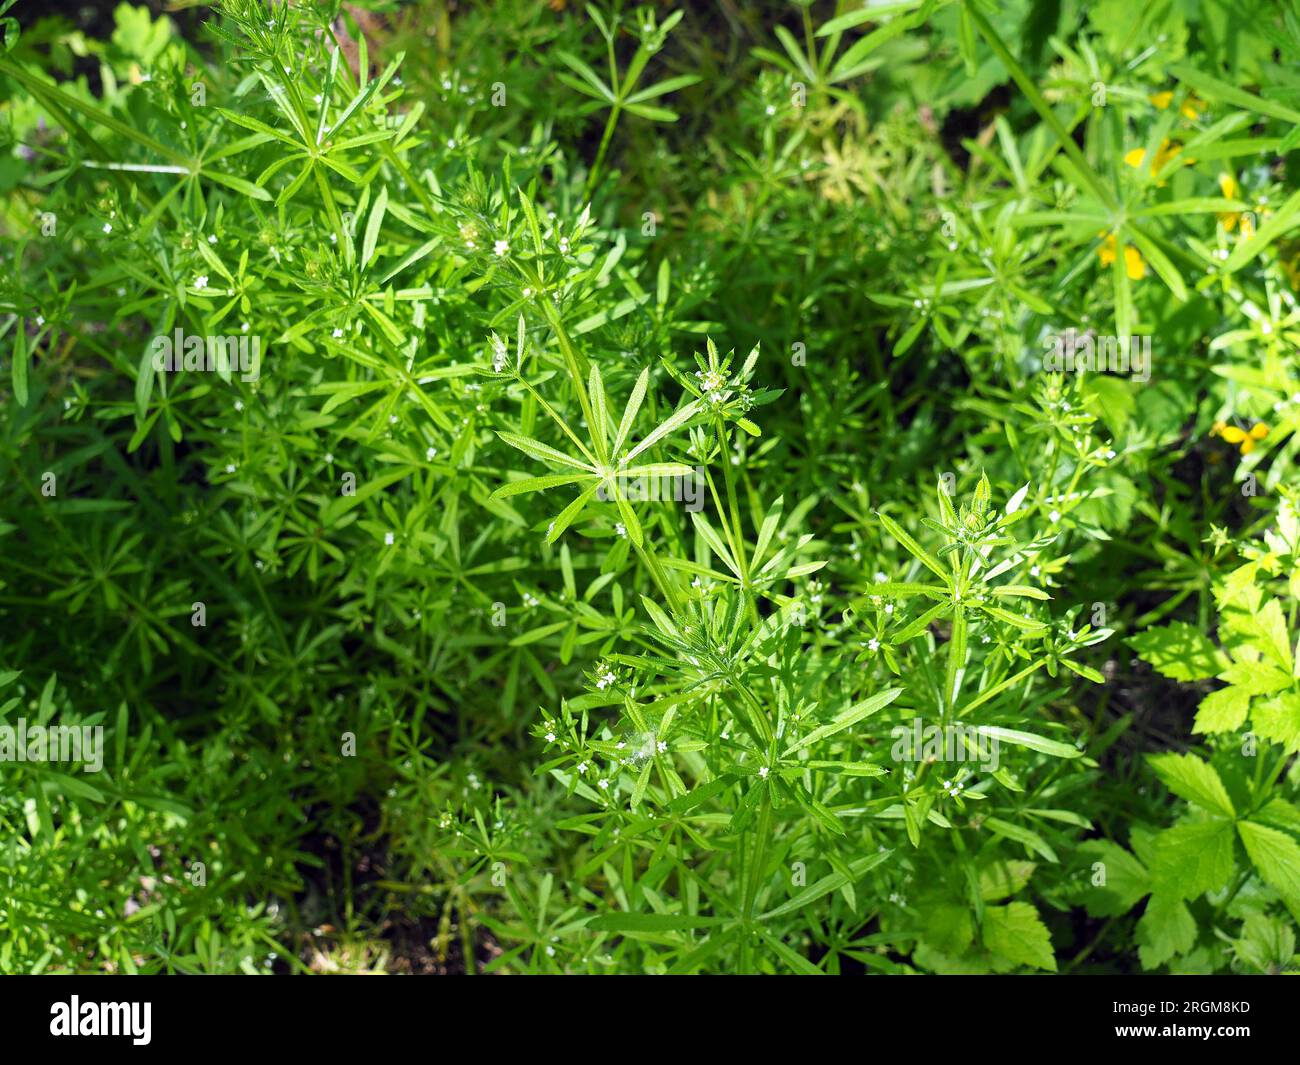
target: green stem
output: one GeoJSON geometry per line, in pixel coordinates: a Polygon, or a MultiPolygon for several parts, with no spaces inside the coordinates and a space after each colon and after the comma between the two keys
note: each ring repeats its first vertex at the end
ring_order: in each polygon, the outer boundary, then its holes
{"type": "Polygon", "coordinates": [[[733,530],[729,537],[740,573],[742,587],[751,621],[754,625],[758,625],[760,621],[750,575],[734,477],[731,468],[729,441],[719,422],[716,428],[721,454],[720,459],[722,465],[730,518],[723,512],[724,525],[733,530]]]}
{"type": "Polygon", "coordinates": [[[616,103],[611,108],[604,130],[595,161],[588,175],[587,181],[584,187],[584,200],[589,201],[593,192],[613,134],[621,109],[620,105],[616,103]]]}

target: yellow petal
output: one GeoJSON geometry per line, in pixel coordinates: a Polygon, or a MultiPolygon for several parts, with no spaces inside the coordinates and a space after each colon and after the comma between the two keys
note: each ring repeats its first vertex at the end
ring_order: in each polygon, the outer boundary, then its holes
{"type": "Polygon", "coordinates": [[[1163,169],[1167,163],[1171,160],[1182,150],[1181,145],[1173,144],[1166,138],[1162,143],[1156,154],[1153,170],[1157,172],[1163,169]]]}
{"type": "Polygon", "coordinates": [[[1242,239],[1248,240],[1254,236],[1255,231],[1254,224],[1250,215],[1243,215],[1241,218],[1241,233],[1242,239]]]}
{"type": "Polygon", "coordinates": [[[1149,97],[1150,101],[1157,109],[1164,110],[1168,108],[1172,101],[1174,95],[1172,91],[1162,91],[1149,97]]]}
{"type": "Polygon", "coordinates": [[[1108,234],[1096,250],[1102,266],[1109,266],[1114,263],[1117,256],[1117,242],[1114,234],[1108,234]]]}
{"type": "Polygon", "coordinates": [[[1227,199],[1237,199],[1240,191],[1236,181],[1229,173],[1221,173],[1218,178],[1218,183],[1223,197],[1227,199]]]}
{"type": "Polygon", "coordinates": [[[1190,97],[1180,106],[1180,113],[1186,118],[1192,121],[1196,120],[1200,117],[1199,102],[1194,97],[1190,97]]]}
{"type": "Polygon", "coordinates": [[[1144,148],[1135,148],[1128,152],[1124,157],[1124,161],[1133,168],[1140,168],[1145,158],[1146,153],[1144,148]]]}
{"type": "Polygon", "coordinates": [[[1125,266],[1128,277],[1132,280],[1139,280],[1146,276],[1146,265],[1138,249],[1131,245],[1126,245],[1124,249],[1125,266]]]}
{"type": "Polygon", "coordinates": [[[1247,455],[1254,451],[1255,446],[1255,442],[1247,437],[1242,443],[1240,449],[1242,456],[1247,455]]]}
{"type": "Polygon", "coordinates": [[[1269,434],[1269,427],[1264,423],[1257,423],[1250,431],[1250,436],[1256,440],[1264,439],[1269,434]]]}
{"type": "Polygon", "coordinates": [[[1227,425],[1222,428],[1220,434],[1225,441],[1234,444],[1238,444],[1247,441],[1247,433],[1237,426],[1227,425]]]}

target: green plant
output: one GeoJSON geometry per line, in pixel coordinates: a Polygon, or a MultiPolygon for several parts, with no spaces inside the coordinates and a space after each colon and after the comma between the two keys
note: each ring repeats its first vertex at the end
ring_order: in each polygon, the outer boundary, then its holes
{"type": "Polygon", "coordinates": [[[1295,87],[1300,6],[1058,4],[915,1],[856,9],[777,3],[674,10],[516,1],[461,10],[426,0],[379,15],[360,5],[223,0],[207,22],[122,3],[98,26],[6,14],[0,68],[0,485],[0,727],[61,725],[103,738],[98,769],[0,757],[1,970],[32,972],[364,971],[946,973],[1282,970],[1293,961],[1297,912],[1296,392],[1295,87]]]}
{"type": "Polygon", "coordinates": [[[1203,698],[1192,730],[1213,739],[1209,760],[1195,753],[1154,755],[1149,760],[1162,783],[1187,805],[1179,807],[1177,824],[1160,831],[1134,826],[1131,853],[1108,841],[1085,845],[1100,862],[1087,902],[1092,913],[1120,915],[1150,893],[1135,932],[1145,969],[1171,962],[1184,971],[1212,971],[1227,967],[1277,971],[1291,963],[1295,949],[1294,921],[1300,921],[1300,810],[1285,796],[1300,741],[1300,704],[1296,692],[1295,555],[1299,541],[1294,496],[1287,494],[1279,508],[1277,526],[1240,548],[1249,561],[1226,573],[1215,594],[1220,612],[1217,639],[1180,622],[1148,630],[1130,641],[1162,674],[1184,682],[1216,677],[1228,683],[1203,698]]]}

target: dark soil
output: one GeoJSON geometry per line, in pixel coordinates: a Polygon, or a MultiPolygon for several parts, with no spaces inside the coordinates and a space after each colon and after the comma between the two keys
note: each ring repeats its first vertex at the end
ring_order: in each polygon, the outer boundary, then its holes
{"type": "MultiPolygon", "coordinates": [[[[310,823],[322,825],[303,839],[299,846],[320,863],[300,866],[305,886],[292,900],[293,936],[301,963],[316,972],[352,971],[356,968],[405,975],[465,975],[467,968],[462,931],[454,925],[440,935],[440,915],[425,896],[393,893],[387,838],[379,832],[378,805],[371,799],[362,799],[344,812],[350,831],[335,831],[325,825],[341,821],[339,814],[324,807],[307,812],[310,823]],[[348,923],[341,903],[351,894],[356,915],[366,914],[370,919],[360,924],[379,929],[381,939],[362,942],[343,933],[348,923]]],[[[479,972],[502,951],[481,928],[472,934],[475,972],[479,972]]],[[[288,964],[278,966],[278,972],[290,972],[288,964]]]]}

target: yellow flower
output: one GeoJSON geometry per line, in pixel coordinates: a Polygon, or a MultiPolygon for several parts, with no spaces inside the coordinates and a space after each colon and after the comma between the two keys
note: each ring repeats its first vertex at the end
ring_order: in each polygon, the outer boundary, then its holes
{"type": "Polygon", "coordinates": [[[1128,277],[1132,280],[1140,280],[1146,276],[1146,265],[1138,249],[1131,245],[1126,245],[1124,249],[1125,265],[1128,277]]]}
{"type": "MultiPolygon", "coordinates": [[[[1155,155],[1153,173],[1158,173],[1182,150],[1182,146],[1172,142],[1166,138],[1162,142],[1155,155]]],[[[1146,157],[1146,152],[1144,148],[1134,148],[1123,157],[1126,163],[1136,169],[1142,166],[1146,157]]]]}
{"type": "Polygon", "coordinates": [[[1222,422],[1216,422],[1210,435],[1218,435],[1228,443],[1239,445],[1242,456],[1250,454],[1254,450],[1257,441],[1264,439],[1268,434],[1269,430],[1267,425],[1263,423],[1257,423],[1248,431],[1232,425],[1227,425],[1222,422]]]}
{"type": "MultiPolygon", "coordinates": [[[[1189,95],[1182,103],[1179,108],[1180,114],[1189,120],[1194,121],[1199,118],[1203,104],[1193,95],[1189,95]]],[[[1150,102],[1159,110],[1166,110],[1173,101],[1174,93],[1170,91],[1163,91],[1149,96],[1150,102]]]]}
{"type": "MultiPolygon", "coordinates": [[[[1132,280],[1140,280],[1146,276],[1146,265],[1138,249],[1131,245],[1125,245],[1123,250],[1125,266],[1128,277],[1132,280]]],[[[1118,253],[1118,242],[1115,234],[1098,233],[1104,238],[1098,248],[1097,253],[1102,266],[1107,267],[1115,263],[1118,253]]]]}
{"type": "MultiPolygon", "coordinates": [[[[1231,200],[1239,199],[1240,189],[1235,179],[1229,173],[1223,173],[1218,177],[1218,182],[1223,198],[1231,200]]],[[[1241,214],[1237,212],[1223,212],[1216,216],[1227,232],[1231,232],[1241,220],[1241,214]]]]}

